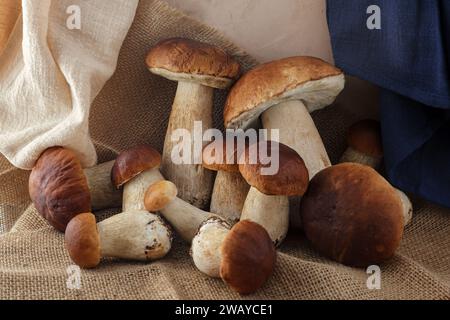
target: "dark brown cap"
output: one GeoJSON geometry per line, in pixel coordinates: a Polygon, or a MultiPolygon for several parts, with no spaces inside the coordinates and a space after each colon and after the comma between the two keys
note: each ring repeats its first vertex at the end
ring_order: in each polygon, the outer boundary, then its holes
{"type": "Polygon", "coordinates": [[[239,172],[239,168],[238,163],[239,158],[237,140],[236,138],[231,141],[227,139],[217,139],[204,147],[202,153],[203,167],[213,171],[239,172]]]}
{"type": "Polygon", "coordinates": [[[296,151],[285,145],[277,142],[264,140],[247,146],[239,161],[239,169],[242,175],[249,185],[256,188],[261,192],[268,195],[273,195],[300,196],[304,194],[308,186],[309,180],[309,175],[305,164],[302,158],[296,151]],[[279,164],[278,171],[271,175],[263,174],[262,170],[268,168],[271,164],[264,163],[260,156],[260,150],[265,150],[262,154],[267,154],[269,158],[276,153],[278,153],[279,164]]]}
{"type": "Polygon", "coordinates": [[[91,213],[82,213],[73,218],[68,224],[65,235],[65,245],[70,257],[76,264],[82,268],[94,268],[99,264],[101,256],[100,253],[100,243],[95,216],[91,213]]]}
{"type": "Polygon", "coordinates": [[[398,195],[390,184],[371,167],[353,163],[344,163],[327,168],[318,173],[311,181],[308,190],[302,199],[300,211],[305,234],[315,248],[324,255],[345,265],[363,267],[380,263],[392,257],[399,245],[403,234],[403,227],[402,204],[398,195]]]}
{"type": "Polygon", "coordinates": [[[379,122],[375,120],[369,119],[365,119],[357,122],[350,127],[348,131],[347,140],[347,144],[352,148],[366,155],[374,157],[383,157],[383,150],[381,132],[381,127],[379,122]]]}
{"type": "Polygon", "coordinates": [[[222,245],[222,260],[220,270],[220,276],[229,286],[240,294],[249,294],[254,292],[264,285],[264,284],[272,274],[275,267],[276,259],[276,251],[271,239],[266,230],[257,223],[247,220],[243,220],[234,225],[225,238],[222,245]]]}
{"type": "Polygon", "coordinates": [[[262,64],[249,71],[238,80],[229,93],[224,110],[224,119],[225,127],[230,128],[244,127],[263,112],[272,106],[287,100],[297,99],[302,100],[310,112],[322,108],[331,104],[344,87],[345,80],[342,71],[320,59],[312,57],[291,57],[262,64]]]}
{"type": "Polygon", "coordinates": [[[121,152],[116,159],[111,172],[111,177],[113,185],[117,188],[119,188],[124,184],[136,176],[143,172],[160,166],[161,162],[161,156],[159,152],[147,145],[140,145],[121,152]]]}
{"type": "Polygon", "coordinates": [[[189,39],[177,38],[170,38],[162,41],[155,45],[149,52],[146,59],[147,66],[151,72],[176,81],[184,80],[198,82],[205,85],[220,88],[228,87],[238,76],[240,72],[240,65],[221,49],[208,44],[189,39]]]}
{"type": "Polygon", "coordinates": [[[30,196],[38,212],[54,227],[61,232],[65,231],[67,223],[77,214],[91,211],[91,201],[89,188],[80,162],[73,151],[60,147],[53,147],[44,151],[39,158],[31,172],[29,179],[29,190],[30,196]]]}

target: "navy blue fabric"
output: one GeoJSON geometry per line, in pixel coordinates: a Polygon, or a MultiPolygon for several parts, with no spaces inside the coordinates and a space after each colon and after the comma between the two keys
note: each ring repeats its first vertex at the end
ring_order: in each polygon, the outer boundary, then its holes
{"type": "Polygon", "coordinates": [[[390,181],[401,189],[418,195],[450,208],[450,0],[327,0],[328,21],[336,64],[347,73],[372,82],[381,88],[380,107],[386,170],[390,181]],[[371,5],[379,6],[381,14],[381,29],[368,30],[366,23],[369,16],[366,9],[371,5]]]}

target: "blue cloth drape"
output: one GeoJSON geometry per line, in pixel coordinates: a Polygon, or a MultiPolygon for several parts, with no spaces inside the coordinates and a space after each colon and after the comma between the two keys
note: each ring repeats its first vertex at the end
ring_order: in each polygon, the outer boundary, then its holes
{"type": "Polygon", "coordinates": [[[381,88],[380,113],[382,128],[386,171],[391,182],[400,189],[413,193],[450,208],[450,0],[327,0],[327,15],[336,65],[347,73],[372,82],[381,88]],[[368,29],[367,21],[375,12],[366,13],[370,5],[378,5],[381,29],[368,29]]]}

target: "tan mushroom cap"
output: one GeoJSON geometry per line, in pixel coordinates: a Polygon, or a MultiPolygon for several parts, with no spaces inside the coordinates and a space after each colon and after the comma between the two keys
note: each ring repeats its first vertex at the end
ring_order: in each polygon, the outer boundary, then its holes
{"type": "Polygon", "coordinates": [[[224,123],[226,128],[244,128],[262,113],[269,108],[284,101],[301,99],[310,112],[323,108],[331,104],[344,87],[345,79],[341,70],[318,58],[297,56],[286,58],[259,65],[242,76],[231,89],[224,108],[224,123]]]}
{"type": "Polygon", "coordinates": [[[100,251],[100,242],[95,216],[91,213],[82,213],[73,218],[68,224],[65,235],[65,245],[70,257],[76,264],[82,268],[94,268],[99,264],[101,256],[100,251]]]}
{"type": "Polygon", "coordinates": [[[249,185],[257,189],[264,194],[272,195],[300,196],[304,194],[309,184],[309,173],[303,160],[297,152],[284,144],[272,141],[261,141],[247,146],[239,161],[239,168],[240,172],[249,185]],[[271,164],[264,164],[259,155],[261,150],[267,150],[262,153],[271,156],[278,152],[279,162],[278,171],[272,175],[263,174],[263,168],[268,168],[271,164]]]}
{"type": "Polygon", "coordinates": [[[366,119],[357,122],[350,127],[348,131],[347,140],[347,144],[352,148],[366,155],[374,157],[383,157],[383,151],[381,131],[381,127],[379,122],[375,120],[370,119],[366,119]]]}
{"type": "Polygon", "coordinates": [[[202,165],[203,167],[213,171],[239,172],[238,159],[239,161],[238,147],[237,140],[236,138],[231,141],[227,139],[218,139],[210,143],[203,148],[202,157],[202,165]]]}
{"type": "Polygon", "coordinates": [[[402,204],[393,187],[380,175],[373,169],[367,166],[353,163],[344,163],[324,169],[311,180],[308,190],[302,199],[300,211],[304,230],[313,247],[326,256],[345,265],[361,267],[380,263],[392,257],[399,245],[403,234],[403,225],[402,204]]]}
{"type": "Polygon", "coordinates": [[[241,294],[249,294],[254,292],[264,285],[268,278],[272,275],[276,261],[276,250],[267,232],[263,227],[256,223],[248,220],[243,220],[234,225],[232,229],[227,234],[222,244],[222,260],[220,270],[220,276],[231,288],[241,294]]]}
{"type": "Polygon", "coordinates": [[[29,179],[29,190],[30,196],[37,210],[53,227],[62,232],[66,229],[67,223],[75,216],[80,213],[91,211],[91,199],[87,181],[80,162],[74,152],[68,149],[61,147],[53,147],[44,151],[39,158],[31,172],[29,179]]]}
{"type": "Polygon", "coordinates": [[[111,177],[113,185],[117,188],[119,188],[127,182],[144,171],[159,167],[161,163],[161,156],[159,152],[147,145],[140,145],[121,152],[116,159],[111,172],[111,177]]]}
{"type": "Polygon", "coordinates": [[[176,198],[178,192],[177,188],[173,182],[165,180],[163,180],[155,183],[150,186],[145,193],[144,200],[144,204],[147,211],[154,212],[159,211],[166,207],[168,203],[169,203],[176,198]]]}
{"type": "Polygon", "coordinates": [[[239,76],[240,70],[240,65],[226,53],[219,48],[212,45],[189,39],[179,38],[170,38],[162,41],[155,45],[149,52],[146,59],[147,66],[151,72],[175,81],[190,81],[217,88],[226,88],[239,76]]]}

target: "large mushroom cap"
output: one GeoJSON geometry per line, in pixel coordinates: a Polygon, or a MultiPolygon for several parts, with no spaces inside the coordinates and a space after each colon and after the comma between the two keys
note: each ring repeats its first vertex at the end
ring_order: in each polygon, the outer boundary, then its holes
{"type": "Polygon", "coordinates": [[[222,260],[220,270],[220,276],[228,285],[240,294],[249,294],[254,292],[262,286],[272,274],[275,266],[276,258],[276,251],[271,239],[266,230],[257,223],[247,220],[243,220],[234,225],[225,238],[222,244],[222,260]]]}
{"type": "Polygon", "coordinates": [[[100,243],[95,216],[91,213],[82,213],[73,218],[68,224],[65,235],[65,245],[71,259],[79,266],[83,268],[91,268],[95,267],[99,264],[101,255],[100,254],[100,243]]]}
{"type": "Polygon", "coordinates": [[[310,112],[327,106],[331,104],[344,87],[345,80],[342,71],[320,59],[312,57],[291,57],[259,65],[242,76],[230,91],[224,109],[225,128],[245,128],[263,112],[272,106],[288,100],[301,100],[310,112]]]}
{"type": "Polygon", "coordinates": [[[237,78],[240,72],[240,65],[222,50],[212,45],[189,39],[177,38],[170,38],[162,41],[155,45],[149,52],[146,59],[147,66],[151,72],[175,81],[186,81],[197,82],[204,85],[216,88],[226,88],[237,78]]]}
{"type": "Polygon", "coordinates": [[[121,152],[116,159],[111,172],[111,177],[113,185],[117,188],[119,188],[127,182],[144,171],[159,167],[161,163],[161,156],[159,152],[147,145],[140,145],[121,152]]]}
{"type": "Polygon", "coordinates": [[[399,245],[402,237],[403,227],[402,205],[400,199],[394,189],[384,178],[371,168],[363,165],[351,163],[345,163],[327,168],[318,173],[311,181],[308,190],[302,199],[300,211],[304,230],[306,236],[317,250],[328,257],[346,265],[364,267],[373,264],[381,263],[392,256],[399,245]]]}
{"type": "Polygon", "coordinates": [[[256,188],[261,192],[268,195],[273,195],[300,196],[304,194],[309,184],[309,176],[308,171],[304,162],[300,155],[294,150],[284,144],[273,141],[262,141],[247,146],[239,161],[239,169],[242,175],[249,185],[256,188]],[[267,155],[271,157],[278,153],[278,170],[273,174],[264,174],[262,169],[266,169],[272,165],[260,157],[261,149],[263,155],[267,155]]]}
{"type": "Polygon", "coordinates": [[[30,196],[38,212],[54,227],[58,230],[64,232],[67,224],[74,216],[80,213],[91,211],[91,201],[89,188],[80,162],[76,156],[71,150],[60,147],[53,147],[44,151],[39,158],[31,172],[29,179],[29,190],[30,196]]]}
{"type": "Polygon", "coordinates": [[[378,121],[370,119],[365,119],[357,122],[350,127],[348,131],[347,140],[347,144],[352,148],[360,152],[369,156],[376,157],[383,157],[383,152],[380,123],[378,121]]]}
{"type": "Polygon", "coordinates": [[[239,172],[238,160],[240,156],[238,152],[243,152],[245,148],[245,144],[238,148],[238,139],[234,138],[235,139],[219,139],[215,140],[207,145],[203,148],[202,157],[202,165],[203,167],[213,171],[239,172]],[[243,150],[238,150],[240,148],[243,150]]]}

